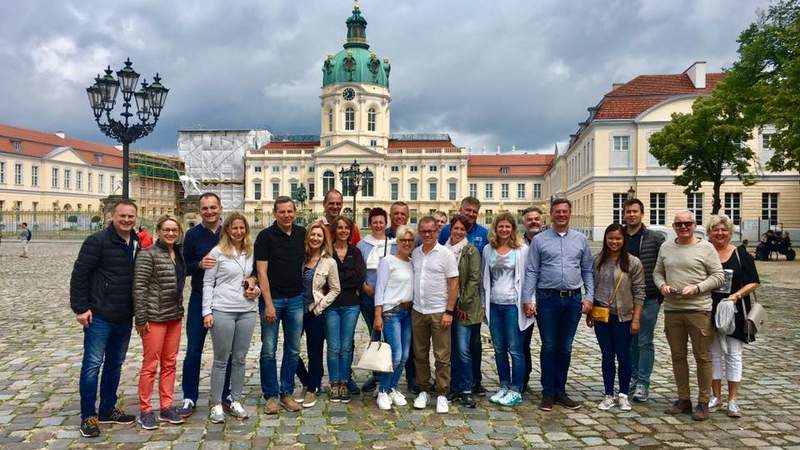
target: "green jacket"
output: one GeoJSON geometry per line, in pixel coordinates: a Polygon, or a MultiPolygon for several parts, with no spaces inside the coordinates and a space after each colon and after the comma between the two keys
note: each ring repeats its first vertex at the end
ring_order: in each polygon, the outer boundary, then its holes
{"type": "Polygon", "coordinates": [[[481,280],[481,256],[477,249],[469,243],[461,251],[460,258],[458,262],[459,276],[459,297],[458,302],[459,308],[465,312],[467,316],[466,320],[462,322],[465,325],[473,325],[481,323],[483,319],[483,308],[481,304],[480,290],[481,280]]]}

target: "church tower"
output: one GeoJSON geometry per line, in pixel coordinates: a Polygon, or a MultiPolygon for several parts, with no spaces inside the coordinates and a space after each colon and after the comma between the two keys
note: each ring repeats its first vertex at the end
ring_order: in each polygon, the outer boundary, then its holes
{"type": "Polygon", "coordinates": [[[342,50],[334,55],[329,55],[323,63],[323,82],[321,92],[321,116],[320,151],[347,140],[385,154],[390,134],[390,111],[389,104],[391,100],[389,85],[390,64],[388,58],[381,59],[375,52],[371,51],[366,36],[367,21],[361,14],[358,0],[355,0],[352,14],[347,20],[347,38],[342,50]]]}

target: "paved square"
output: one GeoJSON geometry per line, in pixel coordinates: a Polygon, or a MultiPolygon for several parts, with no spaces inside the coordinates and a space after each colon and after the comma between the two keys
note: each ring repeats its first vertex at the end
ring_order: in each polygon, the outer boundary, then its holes
{"type": "MultiPolygon", "coordinates": [[[[268,416],[258,410],[261,406],[258,371],[259,331],[254,337],[247,363],[246,403],[252,417],[242,422],[229,418],[226,424],[215,425],[206,420],[211,356],[210,339],[204,356],[199,411],[182,426],[165,426],[154,432],[143,431],[138,426],[102,425],[102,437],[92,440],[80,438],[78,382],[83,335],[68,306],[69,276],[79,243],[34,243],[29,259],[18,258],[20,245],[7,239],[0,248],[0,449],[76,448],[230,449],[251,448],[458,448],[468,449],[548,447],[631,448],[741,448],[745,447],[800,448],[800,348],[800,315],[797,305],[800,294],[800,262],[758,263],[762,282],[758,298],[769,308],[769,330],[753,345],[745,346],[741,405],[745,416],[737,421],[717,412],[707,423],[693,422],[689,416],[672,417],[661,413],[675,394],[667,345],[662,332],[657,332],[657,358],[649,404],[635,403],[633,412],[599,411],[595,406],[601,396],[600,352],[593,333],[581,323],[575,342],[568,390],[584,406],[575,412],[557,408],[549,414],[537,410],[538,394],[528,395],[524,404],[512,409],[499,407],[482,398],[474,411],[451,406],[450,415],[437,415],[431,408],[420,412],[409,408],[388,412],[379,411],[372,399],[358,396],[348,405],[323,402],[298,414],[282,412],[279,416],[268,416]]],[[[120,406],[130,413],[137,413],[137,386],[142,344],[134,332],[122,377],[120,406]]],[[[484,344],[484,369],[486,387],[497,388],[492,349],[484,344]]],[[[176,398],[180,400],[180,369],[186,342],[184,337],[179,358],[176,398]]],[[[358,325],[358,340],[363,344],[366,338],[363,322],[358,325]]],[[[534,354],[538,354],[539,338],[534,334],[534,354]]],[[[531,379],[538,383],[538,366],[531,379]]],[[[366,374],[356,373],[360,382],[366,374]]]]}

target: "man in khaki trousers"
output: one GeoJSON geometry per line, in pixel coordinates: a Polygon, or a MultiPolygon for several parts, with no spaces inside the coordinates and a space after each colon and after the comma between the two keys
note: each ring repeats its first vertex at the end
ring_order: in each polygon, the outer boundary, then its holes
{"type": "Polygon", "coordinates": [[[713,331],[711,319],[712,302],[710,291],[721,287],[725,277],[718,255],[712,244],[693,236],[696,226],[694,214],[688,211],[682,211],[674,215],[673,227],[677,235],[677,240],[664,242],[660,249],[653,275],[654,283],[664,296],[665,330],[672,357],[674,375],[678,391],[678,398],[666,412],[670,414],[691,414],[694,420],[702,421],[708,419],[708,403],[711,391],[712,372],[710,351],[713,340],[713,331]],[[690,339],[697,368],[698,391],[698,402],[693,412],[690,391],[687,343],[690,339]]]}
{"type": "Polygon", "coordinates": [[[430,375],[429,351],[432,341],[435,363],[435,391],[437,395],[436,410],[439,414],[450,412],[447,397],[450,383],[451,335],[450,329],[458,293],[458,264],[452,252],[437,242],[437,226],[434,218],[428,215],[419,220],[418,233],[423,243],[412,252],[412,263],[414,271],[414,287],[412,321],[412,337],[416,371],[416,382],[422,390],[414,402],[414,408],[424,409],[427,405],[430,375]]]}

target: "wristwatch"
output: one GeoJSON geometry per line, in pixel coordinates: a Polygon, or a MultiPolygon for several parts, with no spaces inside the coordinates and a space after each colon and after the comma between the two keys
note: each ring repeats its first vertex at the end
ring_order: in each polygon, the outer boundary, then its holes
{"type": "Polygon", "coordinates": [[[452,317],[454,315],[454,311],[452,310],[447,310],[443,313],[452,317]]]}

